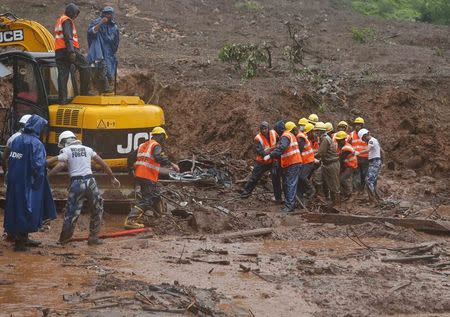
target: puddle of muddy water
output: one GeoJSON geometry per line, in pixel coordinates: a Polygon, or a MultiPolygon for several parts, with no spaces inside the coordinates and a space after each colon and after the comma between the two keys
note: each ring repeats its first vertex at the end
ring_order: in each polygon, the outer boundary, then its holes
{"type": "Polygon", "coordinates": [[[90,285],[92,278],[92,273],[84,268],[62,267],[60,263],[50,256],[44,256],[31,253],[19,253],[3,249],[3,256],[0,256],[0,279],[13,283],[9,285],[0,285],[0,304],[1,310],[0,315],[15,316],[35,316],[40,307],[62,308],[66,306],[63,300],[63,295],[67,293],[72,293],[76,291],[81,290],[83,286],[90,285]]]}

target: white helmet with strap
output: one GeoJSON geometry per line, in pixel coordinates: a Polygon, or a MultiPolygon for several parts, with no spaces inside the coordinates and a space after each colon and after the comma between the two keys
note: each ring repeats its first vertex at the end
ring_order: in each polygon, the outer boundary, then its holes
{"type": "Polygon", "coordinates": [[[66,140],[69,139],[76,139],[76,138],[75,134],[71,131],[66,130],[68,131],[63,131],[59,136],[58,143],[58,147],[60,148],[64,148],[66,145],[66,140]]]}

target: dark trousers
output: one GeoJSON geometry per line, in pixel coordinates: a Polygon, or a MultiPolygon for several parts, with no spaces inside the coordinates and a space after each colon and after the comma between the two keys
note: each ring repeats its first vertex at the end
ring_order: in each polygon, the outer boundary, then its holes
{"type": "Polygon", "coordinates": [[[310,195],[314,193],[314,188],[311,180],[310,179],[311,174],[314,170],[314,163],[310,163],[308,164],[301,165],[301,166],[299,174],[298,187],[298,192],[300,195],[307,194],[305,195],[310,195]]]}
{"type": "MultiPolygon", "coordinates": [[[[63,104],[67,103],[67,85],[71,70],[72,63],[69,62],[67,58],[57,58],[56,61],[58,72],[58,89],[59,103],[63,104]]],[[[76,58],[73,64],[78,69],[80,76],[80,95],[88,95],[89,91],[90,81],[90,67],[86,59],[82,54],[75,50],[76,58]]]]}
{"type": "Polygon", "coordinates": [[[72,237],[76,223],[80,215],[84,202],[88,200],[88,205],[92,208],[90,218],[90,237],[97,237],[100,230],[103,211],[103,200],[94,178],[90,178],[88,179],[82,179],[72,180],[69,191],[64,218],[63,226],[60,238],[60,242],[66,242],[72,237]]]}
{"type": "Polygon", "coordinates": [[[270,171],[273,188],[274,192],[274,196],[277,201],[282,199],[281,195],[282,189],[281,191],[281,186],[280,173],[279,168],[274,167],[273,164],[265,164],[255,163],[255,165],[250,178],[245,185],[244,189],[244,193],[249,194],[253,191],[256,186],[258,182],[266,172],[270,171]]]}
{"type": "Polygon", "coordinates": [[[95,88],[101,92],[107,92],[111,91],[111,83],[113,79],[108,77],[106,63],[103,61],[99,61],[101,62],[96,62],[94,67],[92,68],[93,72],[94,83],[98,82],[98,84],[95,88]]]}
{"type": "Polygon", "coordinates": [[[358,162],[358,167],[356,170],[356,181],[354,185],[361,190],[363,190],[366,182],[366,179],[369,165],[368,158],[358,156],[357,158],[358,162]]]}
{"type": "Polygon", "coordinates": [[[133,206],[132,206],[127,218],[127,219],[132,220],[140,219],[143,215],[146,210],[159,211],[159,206],[161,202],[160,190],[157,183],[148,180],[144,182],[138,180],[137,183],[140,188],[133,206]]]}
{"type": "Polygon", "coordinates": [[[291,211],[295,209],[297,189],[299,177],[299,173],[301,168],[301,164],[294,164],[282,169],[283,183],[283,187],[285,199],[285,207],[291,211]]]}

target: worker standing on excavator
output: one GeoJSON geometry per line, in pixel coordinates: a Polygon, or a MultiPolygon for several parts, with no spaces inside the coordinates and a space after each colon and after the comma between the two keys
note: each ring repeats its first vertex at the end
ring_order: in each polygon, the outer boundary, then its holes
{"type": "Polygon", "coordinates": [[[179,168],[177,164],[170,162],[169,158],[162,152],[162,146],[168,137],[166,131],[160,127],[155,127],[151,133],[151,139],[139,145],[138,149],[130,154],[128,161],[129,168],[133,168],[135,179],[140,188],[140,192],[125,221],[125,229],[136,229],[143,228],[142,217],[146,210],[157,209],[161,202],[160,191],[157,185],[159,178],[161,166],[171,166],[175,171],[180,172],[179,168]]]}
{"type": "Polygon", "coordinates": [[[112,87],[117,70],[117,60],[116,55],[119,45],[119,30],[114,18],[114,9],[110,6],[106,6],[102,11],[100,17],[93,20],[88,27],[88,42],[89,50],[87,59],[91,66],[93,66],[94,71],[101,79],[101,88],[103,93],[107,93],[112,92],[112,87]]]}
{"type": "Polygon", "coordinates": [[[250,178],[245,185],[243,191],[240,196],[242,198],[248,198],[265,172],[270,171],[274,193],[274,198],[276,202],[281,203],[282,198],[281,195],[281,185],[280,176],[278,172],[279,162],[280,161],[271,159],[265,162],[264,157],[274,149],[278,140],[278,135],[275,131],[270,129],[268,122],[264,121],[260,123],[259,132],[255,137],[254,140],[256,156],[255,160],[255,164],[250,178]]]}
{"type": "Polygon", "coordinates": [[[97,238],[100,231],[103,210],[103,200],[92,172],[91,164],[92,160],[99,164],[110,177],[114,187],[120,187],[120,183],[114,176],[110,168],[96,152],[89,147],[82,145],[73,132],[69,131],[64,131],[59,136],[58,145],[61,149],[60,154],[47,160],[47,164],[58,163],[48,174],[49,177],[61,171],[67,167],[71,178],[71,181],[62,230],[60,236],[59,242],[62,244],[69,242],[74,232],[75,226],[81,211],[84,201],[88,200],[93,209],[91,213],[90,226],[90,232],[88,241],[88,245],[98,245],[104,243],[97,238]]]}
{"type": "Polygon", "coordinates": [[[80,91],[81,95],[89,95],[90,77],[89,65],[85,57],[79,51],[80,46],[76,27],[73,20],[76,19],[80,11],[77,5],[70,3],[65,7],[65,13],[56,20],[55,27],[55,55],[58,72],[58,82],[59,104],[68,104],[67,95],[67,85],[70,73],[71,65],[75,65],[79,72],[80,76],[80,91]]]}

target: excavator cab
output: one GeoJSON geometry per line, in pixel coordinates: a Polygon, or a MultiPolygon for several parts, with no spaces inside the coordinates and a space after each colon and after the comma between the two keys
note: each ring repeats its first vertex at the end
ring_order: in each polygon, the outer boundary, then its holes
{"type": "Polygon", "coordinates": [[[53,36],[40,23],[19,18],[10,13],[0,15],[0,51],[3,47],[9,50],[0,54],[0,144],[5,144],[8,137],[17,131],[20,118],[25,114],[37,114],[48,120],[49,124],[47,137],[45,141],[48,155],[52,156],[60,153],[57,146],[59,134],[66,130],[71,130],[86,145],[91,147],[115,170],[127,170],[127,156],[144,141],[150,138],[150,132],[154,126],[164,126],[164,112],[159,106],[146,104],[137,96],[102,95],[94,96],[79,96],[75,76],[73,71],[68,84],[69,104],[58,105],[58,89],[57,78],[58,74],[55,57],[53,36]]]}

